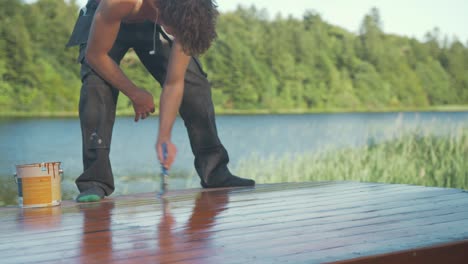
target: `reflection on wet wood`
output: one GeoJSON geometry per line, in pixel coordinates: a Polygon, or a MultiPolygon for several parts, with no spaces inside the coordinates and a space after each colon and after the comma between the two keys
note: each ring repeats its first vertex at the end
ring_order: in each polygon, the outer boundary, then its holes
{"type": "Polygon", "coordinates": [[[416,186],[342,182],[320,182],[315,183],[261,185],[254,188],[244,188],[209,190],[188,190],[172,191],[164,201],[157,199],[154,193],[110,198],[100,203],[88,204],[79,204],[69,201],[57,207],[33,209],[5,208],[0,209],[0,263],[194,263],[316,263],[339,261],[347,263],[438,263],[443,259],[447,263],[468,263],[468,193],[454,189],[429,188],[416,186]]]}

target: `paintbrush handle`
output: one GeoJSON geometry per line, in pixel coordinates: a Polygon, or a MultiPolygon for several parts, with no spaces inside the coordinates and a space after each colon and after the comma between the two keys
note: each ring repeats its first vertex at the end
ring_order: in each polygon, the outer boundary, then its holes
{"type": "MultiPolygon", "coordinates": [[[[168,170],[162,163],[161,165],[161,187],[159,195],[161,197],[167,192],[168,186],[168,170]]],[[[168,152],[167,143],[163,143],[162,145],[163,163],[165,162],[168,157],[168,152]]]]}
{"type": "MultiPolygon", "coordinates": [[[[166,161],[168,156],[168,152],[167,143],[162,143],[163,160],[164,163],[166,161]]],[[[168,171],[166,167],[163,165],[161,165],[162,172],[164,175],[168,175],[168,171]]]]}

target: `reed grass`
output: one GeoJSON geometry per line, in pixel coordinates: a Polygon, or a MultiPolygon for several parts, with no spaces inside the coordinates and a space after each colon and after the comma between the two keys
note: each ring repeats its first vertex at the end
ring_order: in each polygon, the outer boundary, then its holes
{"type": "Polygon", "coordinates": [[[374,143],[371,139],[365,146],[352,148],[332,149],[312,153],[288,154],[281,156],[271,156],[267,158],[262,158],[257,155],[252,155],[248,158],[240,161],[236,169],[239,175],[247,175],[253,178],[259,183],[299,182],[310,181],[351,181],[374,182],[408,184],[428,186],[468,189],[468,129],[458,128],[447,136],[440,136],[427,131],[416,130],[380,143],[374,143]]]}

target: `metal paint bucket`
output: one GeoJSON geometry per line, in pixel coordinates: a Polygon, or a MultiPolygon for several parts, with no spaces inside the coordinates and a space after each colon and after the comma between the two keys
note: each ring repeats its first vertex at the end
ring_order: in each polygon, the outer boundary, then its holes
{"type": "Polygon", "coordinates": [[[18,188],[18,205],[23,208],[44,207],[55,206],[61,204],[61,184],[63,171],[60,168],[61,162],[45,162],[41,163],[21,165],[16,165],[16,173],[15,177],[18,188]]]}

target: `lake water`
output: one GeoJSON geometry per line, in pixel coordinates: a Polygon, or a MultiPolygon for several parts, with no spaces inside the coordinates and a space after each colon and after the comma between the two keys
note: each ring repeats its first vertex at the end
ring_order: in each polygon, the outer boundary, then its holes
{"type": "MultiPolygon", "coordinates": [[[[273,156],[316,152],[326,149],[365,145],[369,140],[380,141],[399,135],[403,131],[409,131],[422,128],[422,134],[427,132],[445,134],[461,127],[468,127],[468,112],[426,112],[422,113],[365,113],[286,115],[245,115],[217,116],[218,133],[230,156],[230,168],[234,170],[241,160],[254,156],[267,158],[273,156]]],[[[80,173],[82,168],[81,159],[81,134],[78,118],[25,118],[23,119],[0,119],[0,177],[9,177],[15,173],[15,164],[26,164],[47,161],[60,161],[65,172],[66,185],[70,192],[76,192],[72,182],[80,173]]],[[[120,117],[116,120],[111,151],[111,160],[117,183],[117,193],[123,193],[149,191],[157,187],[157,177],[160,172],[154,149],[157,130],[158,117],[152,117],[136,124],[131,117],[120,117]]],[[[172,171],[181,179],[172,179],[170,187],[177,188],[199,187],[198,180],[193,168],[193,158],[185,128],[181,119],[177,119],[173,131],[173,142],[178,146],[178,155],[172,171]]]]}

